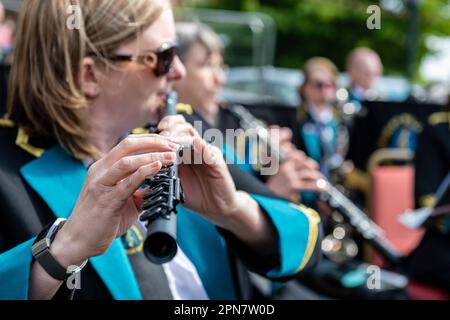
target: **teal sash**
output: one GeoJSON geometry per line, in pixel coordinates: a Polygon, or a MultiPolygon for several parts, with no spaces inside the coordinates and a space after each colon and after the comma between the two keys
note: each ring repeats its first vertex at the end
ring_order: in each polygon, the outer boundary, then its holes
{"type": "MultiPolygon", "coordinates": [[[[71,213],[80,193],[86,177],[87,171],[83,163],[74,159],[59,147],[55,147],[46,151],[40,158],[32,161],[20,169],[21,173],[24,178],[29,184],[43,199],[57,217],[68,218],[71,213]]],[[[134,274],[120,239],[116,239],[104,255],[90,259],[91,263],[103,281],[113,297],[118,300],[140,300],[142,297],[134,274]]]]}

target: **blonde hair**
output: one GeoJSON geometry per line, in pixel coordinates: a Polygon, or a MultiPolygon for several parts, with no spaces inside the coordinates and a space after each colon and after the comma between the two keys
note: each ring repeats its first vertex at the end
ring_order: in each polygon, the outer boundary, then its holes
{"type": "Polygon", "coordinates": [[[139,33],[150,26],[160,15],[169,1],[160,0],[25,0],[20,14],[16,40],[15,61],[11,69],[8,100],[8,116],[24,129],[29,135],[56,138],[60,145],[76,158],[81,160],[98,158],[99,153],[89,140],[88,100],[84,95],[78,82],[78,77],[82,59],[89,55],[104,57],[112,54],[122,45],[138,37],[139,33]],[[80,9],[79,24],[75,30],[67,26],[70,8],[80,9]]]}
{"type": "Polygon", "coordinates": [[[307,82],[310,78],[313,72],[318,71],[318,70],[327,72],[328,73],[333,77],[334,81],[335,81],[338,75],[338,70],[334,63],[330,60],[326,58],[322,57],[313,57],[306,61],[306,62],[303,68],[305,78],[305,82],[307,82]]]}
{"type": "Polygon", "coordinates": [[[304,89],[306,85],[310,80],[314,72],[319,71],[325,71],[331,75],[334,83],[337,81],[338,73],[338,69],[334,63],[330,60],[326,58],[322,57],[313,57],[306,61],[303,68],[304,78],[303,83],[299,89],[300,95],[302,99],[305,99],[304,94],[304,89]]]}

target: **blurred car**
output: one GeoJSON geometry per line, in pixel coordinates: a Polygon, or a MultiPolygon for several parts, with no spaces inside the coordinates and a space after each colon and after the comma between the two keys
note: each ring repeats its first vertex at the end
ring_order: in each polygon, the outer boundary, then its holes
{"type": "MultiPolygon", "coordinates": [[[[242,104],[281,105],[297,107],[300,102],[298,91],[299,86],[303,83],[304,77],[300,70],[274,67],[273,66],[255,67],[235,67],[230,69],[228,73],[227,82],[222,92],[222,97],[225,101],[229,101],[242,104]]],[[[379,82],[377,86],[378,90],[385,99],[391,101],[403,101],[407,99],[411,91],[411,87],[408,81],[402,77],[385,76],[379,82]]],[[[345,88],[349,86],[349,80],[346,74],[339,74],[338,86],[345,88]]]]}
{"type": "Polygon", "coordinates": [[[227,82],[223,90],[222,94],[225,100],[245,104],[253,102],[277,104],[292,106],[297,106],[299,103],[298,88],[303,81],[303,74],[297,70],[282,68],[277,68],[270,66],[264,67],[239,67],[231,68],[228,73],[227,82]]]}

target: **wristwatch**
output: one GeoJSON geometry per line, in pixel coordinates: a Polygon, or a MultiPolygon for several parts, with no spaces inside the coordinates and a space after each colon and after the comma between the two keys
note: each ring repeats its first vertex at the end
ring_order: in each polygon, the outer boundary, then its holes
{"type": "Polygon", "coordinates": [[[38,236],[32,247],[32,254],[34,258],[51,277],[57,280],[62,281],[67,280],[70,276],[80,272],[84,267],[87,264],[88,260],[84,261],[81,266],[71,266],[67,269],[60,264],[50,252],[50,246],[59,230],[61,229],[67,220],[68,219],[58,218],[55,222],[48,230],[43,230],[38,236]]]}

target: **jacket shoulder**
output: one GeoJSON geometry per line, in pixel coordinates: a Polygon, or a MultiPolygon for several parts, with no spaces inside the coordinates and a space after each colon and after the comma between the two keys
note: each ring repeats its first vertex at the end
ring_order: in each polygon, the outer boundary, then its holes
{"type": "Polygon", "coordinates": [[[20,144],[18,137],[18,133],[19,129],[12,125],[5,126],[0,124],[0,151],[2,155],[0,158],[0,171],[5,172],[11,172],[17,173],[21,167],[31,160],[36,159],[33,155],[26,151],[22,148],[18,146],[18,141],[20,144]]]}
{"type": "Polygon", "coordinates": [[[431,114],[428,119],[428,123],[430,126],[449,125],[450,125],[450,112],[438,112],[431,114]]]}

